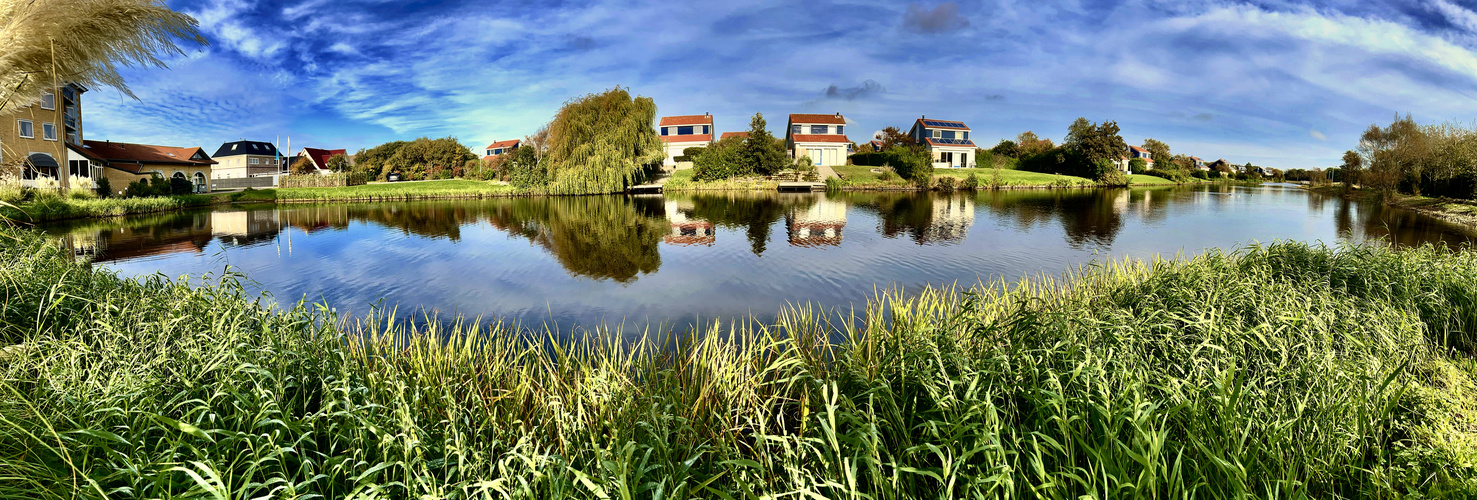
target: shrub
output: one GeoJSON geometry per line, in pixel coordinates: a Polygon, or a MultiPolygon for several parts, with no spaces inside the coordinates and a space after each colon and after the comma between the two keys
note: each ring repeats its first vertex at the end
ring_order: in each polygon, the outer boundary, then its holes
{"type": "Polygon", "coordinates": [[[963,181],[960,186],[960,189],[967,190],[977,190],[980,184],[978,177],[971,172],[963,181]]]}
{"type": "Polygon", "coordinates": [[[911,181],[915,187],[921,190],[930,190],[933,186],[933,181],[932,176],[928,176],[924,177],[918,177],[911,180],[911,181]]]}
{"type": "Polygon", "coordinates": [[[97,180],[95,191],[98,196],[102,198],[107,198],[112,196],[111,184],[108,178],[102,177],[97,180]]]}
{"type": "Polygon", "coordinates": [[[125,191],[124,196],[127,198],[136,198],[157,196],[150,181],[145,179],[141,179],[130,182],[125,191]]]}
{"type": "Polygon", "coordinates": [[[1129,161],[1129,168],[1131,173],[1138,174],[1142,174],[1148,171],[1148,164],[1143,158],[1134,158],[1129,161]]]}
{"type": "Polygon", "coordinates": [[[937,179],[936,184],[937,188],[941,191],[954,191],[956,187],[956,179],[948,176],[942,176],[937,179]]]}
{"type": "Polygon", "coordinates": [[[893,174],[891,170],[885,169],[880,173],[878,175],[878,180],[883,181],[891,181],[893,178],[893,174]]]}
{"type": "Polygon", "coordinates": [[[865,152],[851,155],[849,159],[854,165],[865,166],[884,166],[886,163],[885,153],[877,152],[865,152]]]}
{"type": "Polygon", "coordinates": [[[169,181],[169,194],[174,195],[183,195],[192,194],[195,189],[194,183],[187,179],[182,177],[171,177],[169,181]]]}
{"type": "Polygon", "coordinates": [[[72,189],[67,191],[67,198],[75,200],[97,199],[97,194],[91,189],[72,189]]]}
{"type": "Polygon", "coordinates": [[[1209,171],[1197,170],[1190,175],[1193,177],[1199,179],[1205,179],[1207,180],[1211,178],[1209,171]]]}
{"type": "Polygon", "coordinates": [[[891,167],[898,176],[904,179],[910,180],[927,179],[932,177],[933,171],[932,158],[928,153],[920,150],[916,151],[909,148],[894,148],[884,153],[887,165],[891,167]]]}
{"type": "Polygon", "coordinates": [[[1116,187],[1127,186],[1131,179],[1115,165],[1111,161],[1105,160],[1099,160],[1094,178],[1100,186],[1116,187]]]}

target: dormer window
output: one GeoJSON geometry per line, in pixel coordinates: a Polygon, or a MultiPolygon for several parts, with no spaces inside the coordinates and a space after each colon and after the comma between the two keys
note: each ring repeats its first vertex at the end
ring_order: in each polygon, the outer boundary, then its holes
{"type": "Polygon", "coordinates": [[[661,135],[664,136],[668,136],[669,134],[670,127],[662,127],[661,130],[661,135]]]}
{"type": "Polygon", "coordinates": [[[710,132],[710,128],[708,125],[704,125],[702,128],[702,134],[706,135],[712,133],[710,132]]]}
{"type": "Polygon", "coordinates": [[[792,128],[791,133],[794,134],[801,134],[802,132],[802,126],[800,125],[792,125],[792,128]]]}
{"type": "Polygon", "coordinates": [[[844,132],[844,126],[840,125],[836,125],[836,134],[840,135],[845,133],[844,132]]]}
{"type": "Polygon", "coordinates": [[[810,134],[828,134],[828,127],[824,125],[810,125],[810,134]]]}
{"type": "Polygon", "coordinates": [[[942,131],[940,130],[933,130],[932,133],[932,137],[935,139],[941,139],[942,137],[942,131]]]}
{"type": "Polygon", "coordinates": [[[56,109],[55,98],[55,94],[51,92],[43,92],[41,95],[41,106],[43,109],[52,110],[56,109]]]}
{"type": "Polygon", "coordinates": [[[942,139],[954,139],[955,137],[955,132],[953,131],[942,131],[942,139]]]}
{"type": "Polygon", "coordinates": [[[968,141],[966,140],[970,140],[969,137],[969,131],[964,131],[962,132],[963,136],[962,139],[968,141]]]}
{"type": "Polygon", "coordinates": [[[677,135],[693,135],[694,131],[694,126],[679,126],[677,131],[677,135]]]}

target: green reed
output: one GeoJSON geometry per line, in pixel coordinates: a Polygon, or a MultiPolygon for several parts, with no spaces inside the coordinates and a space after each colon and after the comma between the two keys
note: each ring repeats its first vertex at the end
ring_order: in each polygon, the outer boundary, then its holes
{"type": "Polygon", "coordinates": [[[337,318],[323,306],[274,307],[244,293],[235,276],[214,277],[206,287],[153,278],[133,282],[71,263],[35,234],[0,233],[0,339],[10,346],[0,356],[0,497],[35,498],[779,498],[1246,498],[1329,498],[1462,497],[1477,492],[1477,367],[1471,360],[1477,314],[1477,256],[1434,249],[1325,248],[1285,243],[1171,261],[1096,264],[1064,277],[876,295],[865,308],[840,321],[806,305],[791,307],[763,326],[709,322],[691,332],[592,330],[567,333],[494,321],[401,318],[392,310],[356,319],[337,318]]]}

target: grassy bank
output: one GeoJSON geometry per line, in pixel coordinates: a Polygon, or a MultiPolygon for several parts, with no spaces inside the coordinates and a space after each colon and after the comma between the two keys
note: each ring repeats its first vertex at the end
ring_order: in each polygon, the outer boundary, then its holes
{"type": "Polygon", "coordinates": [[[749,178],[729,179],[718,181],[698,181],[693,179],[694,170],[690,169],[674,171],[663,186],[663,192],[704,191],[773,191],[778,189],[779,182],[761,178],[749,178]]]}
{"type": "Polygon", "coordinates": [[[59,197],[51,197],[18,205],[0,206],[0,217],[24,223],[35,223],[61,220],[110,217],[172,211],[184,208],[231,202],[232,198],[227,193],[214,195],[185,195],[161,197],[139,198],[75,199],[59,197]]]}
{"type": "Polygon", "coordinates": [[[466,199],[504,197],[529,194],[525,191],[509,185],[485,181],[454,179],[447,180],[368,184],[349,187],[293,188],[255,190],[238,197],[238,201],[319,202],[356,201],[402,201],[432,199],[466,199]]]}
{"type": "Polygon", "coordinates": [[[1024,497],[1389,498],[1411,493],[1450,498],[1477,492],[1477,388],[1471,354],[1477,341],[1477,255],[1432,250],[1330,249],[1284,244],[1175,262],[1094,266],[1067,280],[879,297],[851,322],[829,325],[807,308],[790,308],[765,329],[713,328],[678,339],[595,331],[576,340],[506,325],[434,324],[409,331],[387,317],[340,323],[317,308],[265,309],[230,279],[200,289],[156,279],[134,282],[82,269],[35,236],[6,231],[0,245],[0,339],[9,344],[0,359],[0,498],[126,497],[639,498],[905,498],[1024,497]]]}
{"type": "Polygon", "coordinates": [[[1375,191],[1356,188],[1352,189],[1332,185],[1328,186],[1306,187],[1310,191],[1328,196],[1340,197],[1352,200],[1376,202],[1419,212],[1452,222],[1477,227],[1477,201],[1394,194],[1386,194],[1375,191]]]}

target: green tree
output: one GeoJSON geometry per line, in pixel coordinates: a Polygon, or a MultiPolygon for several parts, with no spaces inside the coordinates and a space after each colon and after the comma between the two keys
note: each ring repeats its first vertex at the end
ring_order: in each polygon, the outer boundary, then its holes
{"type": "Polygon", "coordinates": [[[784,141],[773,136],[767,129],[767,123],[761,113],[756,113],[751,119],[749,138],[743,142],[742,155],[742,161],[746,164],[743,168],[749,172],[764,175],[771,175],[784,169],[791,164],[787,157],[784,141]]]}
{"type": "Polygon", "coordinates": [[[589,95],[572,100],[563,106],[549,126],[548,152],[542,163],[546,164],[549,177],[548,191],[555,194],[587,194],[620,192],[641,180],[645,171],[658,165],[665,157],[665,149],[654,127],[656,106],[652,98],[631,96],[626,89],[617,87],[603,93],[589,95]]]}
{"type": "Polygon", "coordinates": [[[347,155],[341,154],[335,154],[327,160],[326,165],[328,169],[334,172],[341,173],[347,172],[350,170],[351,166],[347,155]]]}
{"type": "Polygon", "coordinates": [[[991,152],[996,155],[1011,158],[1016,158],[1020,156],[1020,149],[1018,145],[1015,141],[1007,140],[1001,140],[997,145],[990,149],[991,152]]]}
{"type": "Polygon", "coordinates": [[[1175,162],[1169,146],[1164,142],[1149,138],[1144,141],[1142,147],[1150,153],[1150,158],[1154,161],[1156,168],[1165,170],[1178,169],[1178,165],[1175,162]]]}
{"type": "Polygon", "coordinates": [[[1030,156],[1039,155],[1050,151],[1056,147],[1050,139],[1041,139],[1032,131],[1027,131],[1018,135],[1016,142],[1018,144],[1020,156],[1030,156]]]}
{"type": "Polygon", "coordinates": [[[1134,158],[1129,161],[1130,172],[1134,174],[1143,174],[1148,170],[1146,161],[1141,158],[1134,158]]]}
{"type": "Polygon", "coordinates": [[[507,172],[509,182],[516,187],[527,189],[533,189],[545,187],[548,182],[548,173],[546,168],[541,162],[536,148],[530,145],[525,144],[513,152],[504,154],[507,158],[502,165],[507,172]]]}
{"type": "Polygon", "coordinates": [[[404,141],[393,141],[368,149],[360,149],[355,156],[354,168],[365,174],[367,179],[384,179],[384,175],[390,171],[390,160],[395,157],[399,150],[408,143],[404,141]]]}
{"type": "MultiPolygon", "coordinates": [[[[1115,121],[1108,121],[1098,124],[1091,122],[1084,118],[1078,118],[1069,128],[1069,133],[1064,147],[1080,162],[1093,166],[1100,167],[1103,162],[1115,162],[1122,158],[1128,149],[1127,145],[1119,134],[1120,130],[1115,121]]],[[[1101,168],[1097,168],[1095,173],[1103,172],[1101,168]]]]}
{"type": "Polygon", "coordinates": [[[897,146],[912,147],[916,145],[912,137],[897,127],[892,126],[884,128],[877,136],[877,139],[882,142],[882,152],[889,151],[897,146]]]}
{"type": "Polygon", "coordinates": [[[293,174],[302,175],[316,173],[317,168],[307,156],[300,156],[292,163],[289,171],[293,174]]]}

